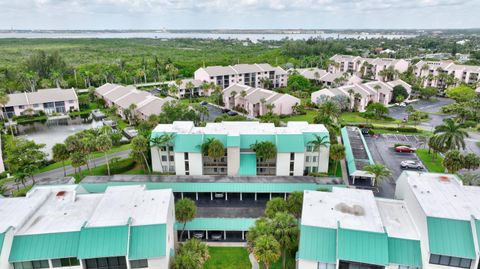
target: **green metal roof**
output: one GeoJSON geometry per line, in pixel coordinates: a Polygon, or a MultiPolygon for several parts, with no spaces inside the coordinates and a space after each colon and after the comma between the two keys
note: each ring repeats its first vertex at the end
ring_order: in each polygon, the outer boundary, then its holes
{"type": "Polygon", "coordinates": [[[278,134],[276,143],[277,147],[277,151],[281,153],[286,152],[305,152],[305,147],[304,138],[303,134],[278,134]]]}
{"type": "Polygon", "coordinates": [[[301,225],[300,230],[300,237],[299,250],[298,255],[300,259],[316,261],[326,263],[336,263],[337,235],[337,230],[328,228],[316,227],[301,225]]]}
{"type": "Polygon", "coordinates": [[[222,182],[212,183],[174,182],[111,182],[107,183],[80,183],[81,186],[90,193],[103,193],[108,186],[137,185],[146,185],[147,189],[171,189],[175,192],[218,192],[255,193],[253,192],[262,193],[288,193],[298,191],[324,189],[331,190],[332,186],[339,187],[343,187],[343,185],[330,185],[310,183],[229,183],[222,182]]]}
{"type": "Polygon", "coordinates": [[[197,153],[201,152],[201,145],[203,142],[203,134],[177,134],[175,137],[175,142],[174,151],[177,152],[193,152],[197,153]]]}
{"type": "Polygon", "coordinates": [[[345,127],[341,129],[341,134],[344,146],[345,146],[346,160],[347,165],[349,174],[350,174],[354,173],[357,169],[356,168],[355,161],[352,150],[348,135],[348,131],[347,131],[346,127],[345,127]]]}
{"type": "Polygon", "coordinates": [[[422,260],[420,242],[419,240],[414,240],[404,239],[389,237],[388,240],[388,244],[389,264],[396,264],[400,265],[418,267],[422,267],[422,260]]]}
{"type": "Polygon", "coordinates": [[[38,260],[59,258],[76,257],[78,250],[80,232],[65,232],[61,233],[36,234],[30,235],[18,235],[14,236],[11,250],[9,258],[9,262],[16,262],[38,260]]]}
{"type": "Polygon", "coordinates": [[[245,135],[240,135],[240,147],[245,149],[246,148],[250,148],[251,145],[258,141],[258,142],[269,141],[275,144],[276,140],[275,135],[255,134],[249,134],[245,135]]]}
{"type": "Polygon", "coordinates": [[[227,147],[240,147],[240,137],[239,135],[233,136],[234,135],[229,135],[227,138],[227,147]]]}
{"type": "Polygon", "coordinates": [[[130,259],[134,260],[139,259],[144,259],[160,257],[166,256],[166,224],[158,224],[154,225],[130,226],[129,260],[130,259]]]}
{"type": "Polygon", "coordinates": [[[389,261],[388,252],[388,238],[386,233],[380,233],[346,229],[340,228],[337,230],[338,234],[338,258],[341,260],[371,264],[386,266],[389,261]]]}
{"type": "Polygon", "coordinates": [[[256,155],[257,154],[240,154],[240,162],[239,175],[242,176],[256,176],[257,172],[256,155]]]}
{"type": "Polygon", "coordinates": [[[470,221],[457,220],[432,217],[427,217],[427,223],[429,243],[429,249],[432,254],[444,255],[449,256],[473,259],[475,259],[475,253],[472,229],[470,221]]]}
{"type": "Polygon", "coordinates": [[[3,245],[4,237],[5,237],[5,233],[0,233],[0,253],[1,253],[3,245]]]}
{"type": "MultiPolygon", "coordinates": [[[[186,224],[186,230],[207,230],[214,231],[212,230],[225,231],[247,231],[250,227],[254,225],[256,218],[196,218],[186,224]]],[[[176,230],[182,230],[183,226],[183,223],[176,222],[176,230]]]]}
{"type": "Polygon", "coordinates": [[[129,226],[125,225],[121,226],[95,227],[83,227],[80,233],[80,238],[77,257],[80,259],[86,259],[90,258],[103,257],[126,256],[128,244],[128,236],[129,226]]]}

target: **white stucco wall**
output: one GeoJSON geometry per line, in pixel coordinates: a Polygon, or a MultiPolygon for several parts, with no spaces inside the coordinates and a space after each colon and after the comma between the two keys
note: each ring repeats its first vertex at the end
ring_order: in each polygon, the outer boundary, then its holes
{"type": "Polygon", "coordinates": [[[277,153],[276,171],[276,175],[279,176],[289,176],[290,164],[290,153],[277,153]]]}
{"type": "Polygon", "coordinates": [[[318,267],[317,262],[313,261],[309,261],[300,259],[297,262],[297,269],[318,269],[318,267]]]}
{"type": "Polygon", "coordinates": [[[294,176],[303,176],[305,165],[305,153],[295,153],[294,162],[294,176]]]}
{"type": "Polygon", "coordinates": [[[184,153],[182,152],[175,152],[174,156],[175,160],[175,167],[176,175],[185,175],[185,164],[184,153]]]}
{"type": "Polygon", "coordinates": [[[227,175],[231,176],[235,176],[239,174],[238,173],[240,165],[240,148],[238,147],[228,147],[227,150],[227,175]]]}
{"type": "Polygon", "coordinates": [[[200,153],[189,153],[189,161],[190,175],[203,175],[203,161],[202,154],[200,153]]]}

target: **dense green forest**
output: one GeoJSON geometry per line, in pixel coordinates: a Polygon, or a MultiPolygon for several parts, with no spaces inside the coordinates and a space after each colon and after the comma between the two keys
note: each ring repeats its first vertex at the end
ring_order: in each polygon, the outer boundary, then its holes
{"type": "Polygon", "coordinates": [[[100,85],[106,82],[129,84],[133,83],[170,80],[192,76],[194,71],[201,66],[267,62],[273,65],[280,65],[286,67],[325,66],[329,63],[328,58],[337,53],[375,56],[375,48],[392,49],[398,52],[394,55],[381,55],[402,58],[413,57],[423,52],[471,53],[474,59],[471,63],[478,64],[480,53],[476,52],[480,39],[472,35],[467,44],[461,46],[454,43],[461,38],[427,36],[405,39],[379,39],[359,40],[355,39],[329,40],[315,39],[295,41],[291,40],[253,42],[236,40],[162,39],[0,39],[0,89],[5,89],[9,92],[31,90],[57,86],[83,88],[100,85]]]}

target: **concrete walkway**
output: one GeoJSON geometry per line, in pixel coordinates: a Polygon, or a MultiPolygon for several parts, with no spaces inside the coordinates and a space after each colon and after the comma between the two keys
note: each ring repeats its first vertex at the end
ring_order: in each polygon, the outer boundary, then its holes
{"type": "Polygon", "coordinates": [[[259,265],[257,261],[252,253],[249,254],[249,259],[252,265],[252,269],[259,269],[259,265]]]}

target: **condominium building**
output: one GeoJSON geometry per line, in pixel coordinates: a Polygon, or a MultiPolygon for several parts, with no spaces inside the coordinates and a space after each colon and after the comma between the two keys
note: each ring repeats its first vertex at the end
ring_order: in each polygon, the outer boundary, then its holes
{"type": "Polygon", "coordinates": [[[11,119],[14,116],[20,116],[26,114],[34,114],[40,111],[44,112],[45,114],[64,113],[72,111],[79,111],[79,104],[77,95],[74,89],[60,89],[56,88],[54,89],[42,89],[35,92],[28,92],[9,94],[9,101],[3,108],[3,115],[11,119]]]}
{"type": "Polygon", "coordinates": [[[144,185],[108,187],[104,193],[89,194],[83,187],[76,185],[37,186],[27,193],[26,197],[0,199],[0,269],[25,269],[56,268],[61,267],[75,269],[123,269],[152,268],[159,269],[168,268],[176,239],[174,207],[174,199],[171,189],[159,190],[147,190],[144,185]]]}
{"type": "Polygon", "coordinates": [[[347,96],[350,100],[350,108],[355,109],[361,112],[365,111],[367,106],[371,102],[378,102],[387,105],[392,101],[393,93],[393,88],[398,85],[403,86],[410,95],[411,90],[411,86],[407,83],[401,80],[396,80],[388,82],[377,81],[373,81],[361,84],[357,83],[329,89],[327,88],[311,93],[311,99],[312,103],[320,103],[322,96],[328,97],[341,96],[347,96]]]}
{"type": "Polygon", "coordinates": [[[317,68],[306,68],[302,69],[293,69],[289,70],[290,75],[291,74],[296,71],[300,75],[310,80],[316,81],[325,87],[336,87],[340,86],[353,84],[362,82],[361,78],[355,75],[351,75],[347,72],[341,72],[331,73],[325,70],[317,68]]]}
{"type": "Polygon", "coordinates": [[[433,87],[443,89],[463,83],[475,86],[476,87],[480,79],[479,75],[480,73],[480,66],[459,65],[451,61],[420,61],[414,65],[414,69],[416,76],[422,78],[423,87],[433,87]]]}
{"type": "Polygon", "coordinates": [[[273,113],[279,115],[291,115],[294,111],[294,107],[300,104],[300,99],[291,95],[278,93],[273,91],[259,88],[254,88],[249,86],[238,84],[234,84],[223,90],[223,101],[226,108],[239,110],[240,111],[244,111],[249,115],[253,117],[261,116],[271,111],[273,113]]]}
{"type": "Polygon", "coordinates": [[[105,101],[105,105],[109,107],[116,107],[119,115],[125,118],[125,110],[133,108],[134,112],[139,119],[146,120],[151,115],[157,115],[161,113],[164,104],[175,99],[170,97],[162,98],[157,97],[146,91],[137,90],[134,86],[125,86],[107,83],[101,86],[95,90],[95,95],[105,101]]]}
{"type": "Polygon", "coordinates": [[[364,58],[359,56],[343,55],[334,55],[329,59],[334,62],[329,67],[328,71],[332,73],[342,72],[348,72],[356,75],[360,77],[374,80],[385,81],[393,80],[398,78],[398,75],[392,73],[389,78],[381,71],[388,70],[392,70],[401,73],[406,72],[410,63],[402,59],[380,58],[364,58]]]}
{"type": "Polygon", "coordinates": [[[371,191],[366,190],[339,188],[334,187],[331,192],[305,191],[300,230],[300,241],[297,259],[297,269],[322,268],[397,268],[401,269],[414,268],[461,268],[478,269],[480,232],[479,210],[480,200],[480,188],[464,186],[456,176],[452,175],[407,171],[402,173],[397,182],[396,199],[375,198],[371,191]]]}
{"type": "Polygon", "coordinates": [[[196,79],[182,79],[180,85],[179,84],[178,86],[176,81],[172,81],[165,83],[168,85],[175,85],[177,88],[177,92],[174,93],[170,92],[168,94],[179,98],[198,97],[205,96],[209,96],[211,93],[212,89],[211,88],[208,92],[203,89],[202,90],[203,81],[196,79]]]}
{"type": "Polygon", "coordinates": [[[273,88],[286,87],[288,78],[287,72],[280,67],[274,67],[269,64],[264,63],[262,64],[240,64],[228,66],[212,66],[200,68],[194,72],[194,78],[203,82],[211,83],[212,81],[215,85],[219,85],[224,89],[235,83],[257,88],[258,87],[266,87],[267,80],[273,88]]]}
{"type": "Polygon", "coordinates": [[[178,175],[212,175],[251,176],[258,175],[299,176],[313,172],[328,172],[329,146],[320,147],[320,153],[309,143],[318,137],[329,137],[328,130],[322,125],[303,122],[288,122],[287,127],[276,127],[271,123],[247,122],[233,122],[207,123],[205,127],[195,127],[193,122],[178,122],[170,124],[159,124],[152,132],[152,138],[159,137],[165,134],[174,134],[170,146],[151,146],[152,169],[157,172],[174,172],[178,175]],[[275,144],[277,153],[274,159],[259,159],[251,148],[254,143],[268,141],[275,144]],[[201,146],[209,139],[217,139],[222,143],[225,149],[224,157],[213,159],[202,153],[201,146]]]}

